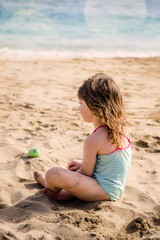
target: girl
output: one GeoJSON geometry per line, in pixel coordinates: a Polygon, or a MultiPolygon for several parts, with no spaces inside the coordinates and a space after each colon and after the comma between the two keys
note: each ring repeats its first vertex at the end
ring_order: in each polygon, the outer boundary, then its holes
{"type": "Polygon", "coordinates": [[[99,73],[85,81],[79,89],[78,92],[78,96],[80,103],[80,112],[83,119],[86,122],[92,123],[95,129],[92,134],[85,139],[83,151],[83,160],[73,160],[68,166],[68,170],[58,167],[54,167],[48,170],[44,177],[36,171],[34,173],[35,180],[45,188],[41,191],[56,200],[68,200],[74,197],[87,201],[109,200],[114,201],[118,200],[121,196],[124,190],[126,178],[128,173],[131,161],[131,146],[130,141],[126,135],[125,128],[125,118],[124,107],[121,93],[119,88],[111,78],[103,73],[99,73]]]}

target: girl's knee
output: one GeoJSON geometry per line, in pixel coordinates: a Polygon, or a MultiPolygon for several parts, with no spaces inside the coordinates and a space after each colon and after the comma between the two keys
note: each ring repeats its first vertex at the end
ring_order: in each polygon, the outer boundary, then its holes
{"type": "Polygon", "coordinates": [[[69,190],[77,188],[81,182],[81,175],[74,175],[74,173],[63,168],[59,167],[53,167],[47,171],[45,176],[46,184],[47,187],[52,189],[52,186],[62,188],[68,191],[69,190]]]}
{"type": "Polygon", "coordinates": [[[61,168],[57,167],[54,167],[50,169],[46,172],[45,177],[46,182],[53,181],[53,179],[58,178],[56,177],[60,176],[61,172],[61,168]]]}

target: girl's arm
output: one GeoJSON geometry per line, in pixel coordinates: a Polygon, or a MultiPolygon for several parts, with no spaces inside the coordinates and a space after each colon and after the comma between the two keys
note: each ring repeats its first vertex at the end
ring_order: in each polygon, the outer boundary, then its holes
{"type": "Polygon", "coordinates": [[[79,170],[77,171],[80,173],[88,176],[92,176],[94,169],[94,168],[96,161],[96,156],[98,151],[97,148],[98,146],[97,142],[97,138],[96,138],[92,135],[91,135],[87,137],[84,142],[83,153],[83,158],[81,166],[79,170]]]}

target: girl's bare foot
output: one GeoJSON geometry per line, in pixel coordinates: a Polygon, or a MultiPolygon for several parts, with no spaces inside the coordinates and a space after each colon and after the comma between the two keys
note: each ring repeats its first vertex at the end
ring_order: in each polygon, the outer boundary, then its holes
{"type": "Polygon", "coordinates": [[[74,196],[70,194],[70,193],[63,189],[58,193],[57,194],[57,200],[60,201],[72,200],[74,197],[74,196]]]}
{"type": "Polygon", "coordinates": [[[64,190],[62,190],[58,192],[54,192],[48,189],[46,189],[46,182],[45,179],[42,174],[37,171],[34,171],[34,177],[37,183],[38,183],[44,187],[45,187],[45,189],[43,189],[40,191],[44,194],[46,194],[53,199],[59,201],[63,201],[70,200],[74,198],[70,193],[64,190]]]}
{"type": "Polygon", "coordinates": [[[46,184],[45,179],[42,174],[36,171],[34,171],[33,175],[34,173],[34,177],[37,183],[38,183],[44,187],[46,187],[46,184]]]}
{"type": "Polygon", "coordinates": [[[43,194],[45,194],[51,198],[58,201],[63,201],[70,200],[74,198],[74,196],[70,194],[70,193],[65,190],[61,190],[60,192],[54,192],[48,189],[42,189],[41,192],[43,194]]]}

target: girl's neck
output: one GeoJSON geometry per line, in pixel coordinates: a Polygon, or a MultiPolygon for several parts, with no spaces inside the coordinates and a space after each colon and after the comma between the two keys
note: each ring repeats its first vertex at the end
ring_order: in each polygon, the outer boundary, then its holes
{"type": "Polygon", "coordinates": [[[104,123],[103,123],[99,120],[93,122],[94,129],[95,129],[101,125],[104,125],[104,123]]]}
{"type": "Polygon", "coordinates": [[[100,125],[96,128],[95,128],[93,132],[92,133],[92,134],[96,132],[99,128],[103,127],[107,128],[106,127],[105,125],[100,125]]]}

